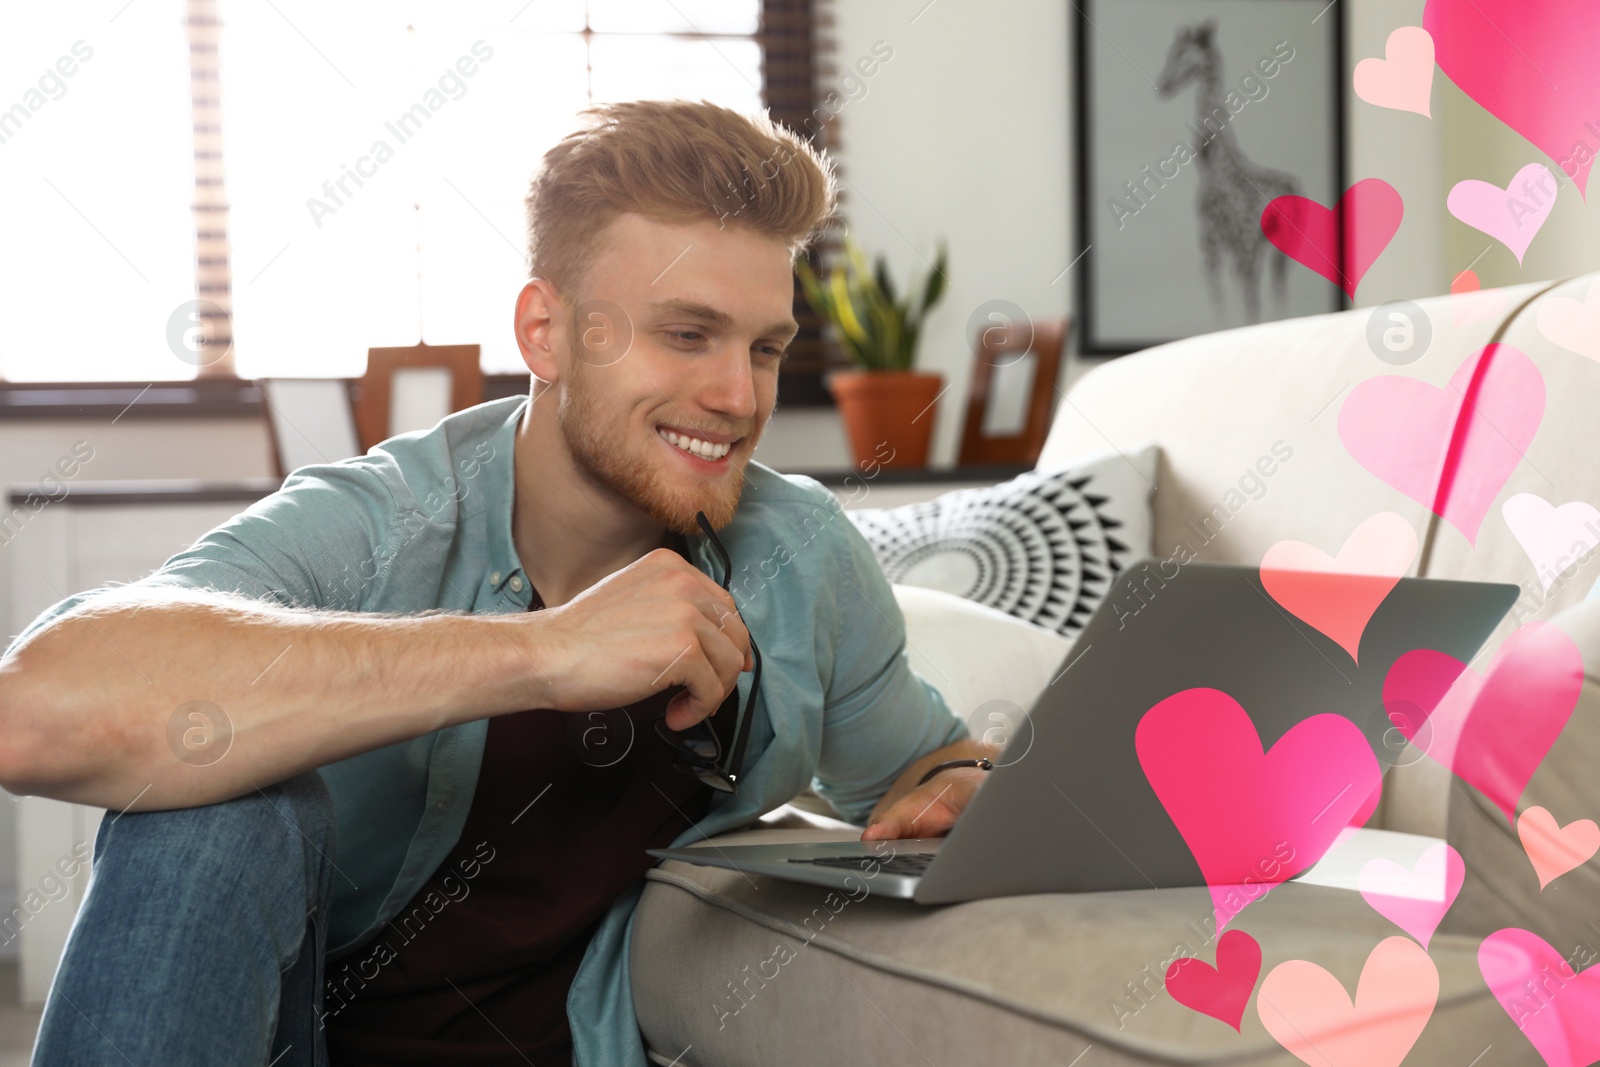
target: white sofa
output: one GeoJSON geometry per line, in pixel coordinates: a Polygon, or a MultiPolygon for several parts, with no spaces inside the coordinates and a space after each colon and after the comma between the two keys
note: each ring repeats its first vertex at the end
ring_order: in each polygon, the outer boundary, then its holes
{"type": "MultiPolygon", "coordinates": [[[[1432,346],[1409,366],[1386,364],[1367,345],[1367,309],[1192,338],[1106,363],[1083,377],[1060,404],[1039,468],[1068,466],[1077,456],[1156,441],[1164,451],[1154,503],[1154,555],[1196,538],[1186,524],[1213,510],[1275,440],[1293,446],[1261,496],[1234,509],[1197,558],[1257,565],[1270,544],[1294,538],[1335,553],[1356,525],[1378,511],[1398,512],[1420,533],[1412,575],[1517,582],[1525,593],[1471,666],[1482,670],[1506,636],[1531,619],[1551,619],[1579,644],[1586,668],[1577,708],[1522,797],[1518,810],[1544,805],[1562,822],[1600,817],[1600,600],[1583,601],[1600,574],[1593,552],[1546,591],[1499,509],[1514,494],[1600,504],[1600,361],[1556,344],[1540,331],[1541,310],[1584,299],[1600,275],[1417,302],[1431,320],[1432,346]],[[1492,341],[1514,345],[1534,361],[1546,386],[1544,419],[1482,521],[1475,543],[1357,463],[1338,437],[1338,410],[1357,382],[1380,375],[1405,375],[1442,388],[1468,356],[1492,341]]],[[[824,894],[812,887],[668,861],[650,872],[633,930],[631,964],[637,1013],[654,1061],[696,1067],[829,1063],[1127,1065],[1301,1062],[1265,1029],[1253,993],[1239,1030],[1177,1003],[1162,987],[1163,966],[1181,943],[1209,963],[1216,949],[1191,933],[1211,907],[1204,888],[1021,896],[932,908],[869,896],[827,917],[821,932],[795,936],[824,894]],[[796,951],[776,979],[749,978],[780,943],[796,951]]],[[[1385,780],[1382,804],[1365,831],[1448,839],[1466,861],[1466,885],[1426,949],[1440,975],[1437,1003],[1404,1062],[1416,1064],[1540,1064],[1544,1061],[1486,985],[1477,960],[1485,936],[1504,927],[1527,927],[1566,955],[1599,944],[1600,868],[1594,858],[1542,890],[1504,815],[1429,759],[1403,757],[1385,780]]],[[[1064,639],[944,594],[897,587],[914,664],[963,716],[993,698],[1028,706],[1062,660],[1064,639]]],[[[1284,960],[1306,960],[1328,970],[1352,996],[1373,947],[1402,931],[1351,890],[1289,882],[1249,907],[1232,923],[1260,941],[1263,977],[1284,960]]],[[[717,843],[860,835],[856,829],[797,825],[791,819],[724,836],[717,843]]],[[[1386,1015],[1369,997],[1343,1036],[1378,1033],[1386,1015]]],[[[1561,993],[1558,980],[1545,1019],[1600,998],[1561,993]]],[[[1378,1056],[1328,1048],[1328,1064],[1394,1062],[1378,1056]]],[[[1568,1024],[1600,1034],[1600,1012],[1568,1024]]],[[[1430,841],[1390,836],[1412,855],[1430,841]]]]}

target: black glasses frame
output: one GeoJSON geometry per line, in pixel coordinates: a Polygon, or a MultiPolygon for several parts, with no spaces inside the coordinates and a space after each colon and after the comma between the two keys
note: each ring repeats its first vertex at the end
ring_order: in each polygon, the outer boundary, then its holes
{"type": "MultiPolygon", "coordinates": [[[[763,660],[752,634],[750,642],[753,661],[753,679],[744,710],[738,717],[732,750],[726,765],[722,761],[722,744],[707,718],[682,731],[675,731],[667,726],[664,712],[655,719],[656,733],[680,754],[673,764],[674,769],[698,779],[718,791],[731,794],[736,791],[753,718],[754,705],[759,689],[763,660]]],[[[728,592],[731,579],[731,560],[703,511],[697,513],[696,520],[721,560],[723,574],[721,587],[728,592]]]]}

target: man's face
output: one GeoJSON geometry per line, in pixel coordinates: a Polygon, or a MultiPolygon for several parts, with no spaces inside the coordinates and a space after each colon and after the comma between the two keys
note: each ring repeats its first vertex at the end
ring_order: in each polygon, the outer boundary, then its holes
{"type": "Polygon", "coordinates": [[[742,491],[744,469],[775,406],[780,361],[797,328],[792,316],[792,270],[789,250],[782,241],[733,226],[720,229],[715,221],[673,225],[626,213],[610,225],[565,329],[552,331],[551,344],[564,348],[565,381],[558,383],[558,424],[577,471],[593,485],[621,497],[660,524],[680,534],[699,533],[695,512],[703,510],[714,529],[731,521],[742,491]]]}

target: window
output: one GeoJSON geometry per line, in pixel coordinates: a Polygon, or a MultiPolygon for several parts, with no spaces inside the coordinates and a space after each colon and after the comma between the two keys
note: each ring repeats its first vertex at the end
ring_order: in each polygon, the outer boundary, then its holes
{"type": "MultiPolygon", "coordinates": [[[[371,345],[480,343],[486,373],[525,372],[511,335],[512,302],[527,272],[522,198],[537,161],[591,101],[687,95],[750,111],[763,107],[762,0],[458,0],[410,4],[367,0],[216,0],[221,126],[221,203],[225,203],[234,365],[239,376],[358,376],[371,345]]],[[[150,381],[192,378],[197,367],[183,340],[194,328],[197,232],[205,248],[207,161],[194,156],[209,143],[191,106],[187,11],[210,4],[143,0],[86,17],[75,5],[17,5],[1,17],[0,54],[31,80],[12,79],[0,110],[0,184],[11,205],[0,266],[10,314],[0,317],[0,374],[14,381],[150,381]]],[[[202,96],[208,62],[196,56],[202,96]]]]}

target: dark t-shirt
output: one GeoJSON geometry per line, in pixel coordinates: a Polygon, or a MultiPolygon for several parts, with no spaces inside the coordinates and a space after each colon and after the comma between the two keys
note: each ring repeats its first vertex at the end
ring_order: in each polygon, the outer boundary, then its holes
{"type": "MultiPolygon", "coordinates": [[[[671,767],[676,751],[657,736],[654,723],[677,686],[622,709],[587,714],[532,710],[491,717],[476,791],[459,842],[431,878],[379,937],[327,971],[324,1020],[331,1062],[339,1067],[488,1067],[569,1064],[572,1038],[566,1013],[567,992],[595,931],[611,904],[656,862],[644,849],[665,847],[707,811],[711,789],[671,767]]],[[[727,750],[737,714],[735,691],[710,721],[727,750]]],[[[686,544],[676,538],[672,547],[686,555],[686,544]]],[[[531,611],[543,607],[535,589],[531,611]]]]}

